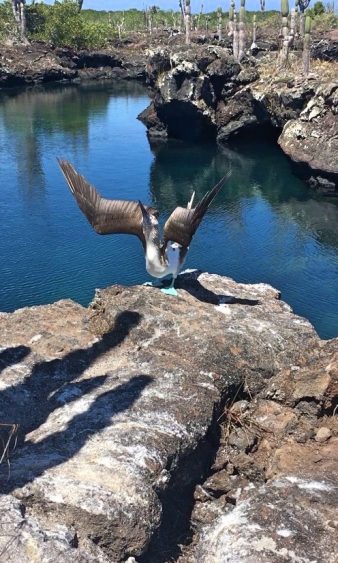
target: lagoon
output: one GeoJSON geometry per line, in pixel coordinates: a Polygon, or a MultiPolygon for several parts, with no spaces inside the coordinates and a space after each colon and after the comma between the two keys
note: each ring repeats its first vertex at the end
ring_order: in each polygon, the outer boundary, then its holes
{"type": "Polygon", "coordinates": [[[58,168],[56,157],[66,158],[97,187],[104,197],[138,199],[158,207],[162,223],[177,205],[185,205],[194,189],[200,198],[228,169],[232,171],[231,178],[209,212],[193,240],[185,266],[228,276],[240,282],[268,283],[277,288],[296,313],[310,319],[321,337],[330,338],[338,335],[338,200],[317,196],[293,175],[289,161],[273,143],[258,138],[239,141],[223,149],[213,144],[196,144],[172,140],[166,143],[149,144],[144,126],[136,118],[149,102],[146,89],[137,83],[113,82],[59,85],[0,93],[0,207],[1,211],[0,262],[1,283],[0,311],[12,311],[20,307],[53,302],[62,298],[71,298],[85,305],[93,298],[95,289],[116,283],[130,285],[148,280],[141,245],[135,236],[99,236],[93,231],[78,208],[58,168]]]}

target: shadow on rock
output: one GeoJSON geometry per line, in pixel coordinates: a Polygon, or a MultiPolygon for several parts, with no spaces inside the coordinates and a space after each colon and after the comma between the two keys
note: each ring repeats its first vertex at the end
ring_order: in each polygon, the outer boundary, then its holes
{"type": "MultiPolygon", "coordinates": [[[[153,378],[147,375],[140,374],[121,384],[116,387],[97,396],[87,410],[76,415],[69,421],[66,429],[49,435],[37,443],[28,440],[20,451],[17,460],[13,457],[10,477],[4,483],[2,492],[8,493],[17,487],[21,487],[33,481],[47,470],[64,463],[76,455],[91,437],[101,431],[112,422],[111,418],[128,409],[141,395],[145,387],[150,384],[153,378]]],[[[106,376],[96,377],[90,388],[92,390],[93,384],[98,387],[105,380],[106,376]]]]}
{"type": "MultiPolygon", "coordinates": [[[[141,319],[139,313],[131,311],[123,311],[117,315],[113,328],[89,348],[74,350],[62,358],[35,364],[30,375],[24,381],[3,390],[0,394],[0,420],[5,423],[14,423],[19,425],[18,442],[22,444],[26,435],[39,427],[46,421],[50,414],[62,404],[68,404],[105,383],[106,376],[94,377],[82,382],[77,382],[75,395],[69,392],[69,384],[81,376],[84,371],[101,356],[124,341],[133,327],[137,326],[141,319]]],[[[15,356],[17,361],[30,350],[20,345],[20,354],[15,356]]]]}
{"type": "Polygon", "coordinates": [[[188,272],[179,275],[175,283],[175,287],[178,289],[183,289],[200,301],[210,304],[216,305],[225,304],[241,304],[251,306],[259,305],[259,300],[239,298],[231,295],[218,294],[206,288],[199,282],[198,277],[201,272],[197,271],[195,272],[188,272]]]}
{"type": "Polygon", "coordinates": [[[30,352],[30,348],[22,345],[15,347],[7,348],[0,352],[0,373],[5,369],[11,365],[21,362],[30,352]]]}

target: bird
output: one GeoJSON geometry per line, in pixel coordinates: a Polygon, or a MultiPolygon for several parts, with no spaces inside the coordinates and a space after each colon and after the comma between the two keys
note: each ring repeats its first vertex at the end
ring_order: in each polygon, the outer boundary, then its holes
{"type": "MultiPolygon", "coordinates": [[[[141,241],[145,255],[146,269],[153,278],[163,278],[171,274],[172,279],[171,286],[160,290],[169,295],[178,296],[174,286],[176,278],[184,263],[192,239],[208,208],[225,183],[230,174],[223,176],[217,184],[193,207],[195,196],[194,192],[186,207],[176,207],[165,223],[163,231],[163,240],[161,241],[158,218],[159,212],[153,207],[144,204],[140,201],[118,200],[107,199],[101,196],[94,186],[75,170],[71,163],[58,157],[58,163],[73,195],[79,207],[95,231],[100,235],[113,234],[129,234],[137,236],[141,241]]],[[[145,285],[155,285],[149,282],[145,285]]]]}

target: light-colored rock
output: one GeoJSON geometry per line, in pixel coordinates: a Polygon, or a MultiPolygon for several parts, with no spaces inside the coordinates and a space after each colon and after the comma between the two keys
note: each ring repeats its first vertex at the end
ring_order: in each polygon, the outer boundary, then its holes
{"type": "Polygon", "coordinates": [[[325,442],[330,439],[330,438],[332,435],[332,433],[330,429],[325,427],[320,427],[316,433],[315,438],[316,441],[319,442],[325,442]]]}
{"type": "Polygon", "coordinates": [[[1,529],[0,540],[0,561],[10,563],[106,563],[110,561],[94,543],[84,540],[82,542],[82,547],[78,547],[78,539],[74,530],[62,525],[55,525],[51,527],[31,516],[29,509],[25,509],[24,505],[10,495],[3,495],[0,500],[1,508],[0,525],[1,529]]]}
{"type": "Polygon", "coordinates": [[[234,509],[226,512],[205,528],[195,546],[189,561],[197,563],[280,563],[284,561],[298,563],[306,563],[324,561],[328,563],[335,563],[338,550],[338,537],[335,527],[338,517],[338,487],[330,481],[301,479],[290,475],[266,484],[242,492],[234,509]]]}

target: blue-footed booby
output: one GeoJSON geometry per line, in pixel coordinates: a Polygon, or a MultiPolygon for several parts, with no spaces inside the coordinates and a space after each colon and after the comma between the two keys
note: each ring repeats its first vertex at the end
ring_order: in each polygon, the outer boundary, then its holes
{"type": "Polygon", "coordinates": [[[94,187],[82,176],[78,173],[70,163],[61,159],[57,160],[73,195],[82,211],[95,231],[99,234],[130,234],[138,236],[144,248],[147,272],[154,278],[163,278],[172,274],[172,283],[168,289],[162,289],[163,292],[172,295],[177,295],[174,285],[176,277],[183,265],[191,241],[209,206],[224,184],[229,175],[224,176],[211,190],[207,192],[197,205],[193,207],[194,193],[186,208],[177,207],[169,217],[164,226],[163,241],[161,241],[158,219],[159,212],[152,207],[143,204],[139,201],[113,200],[103,198],[94,187]]]}

